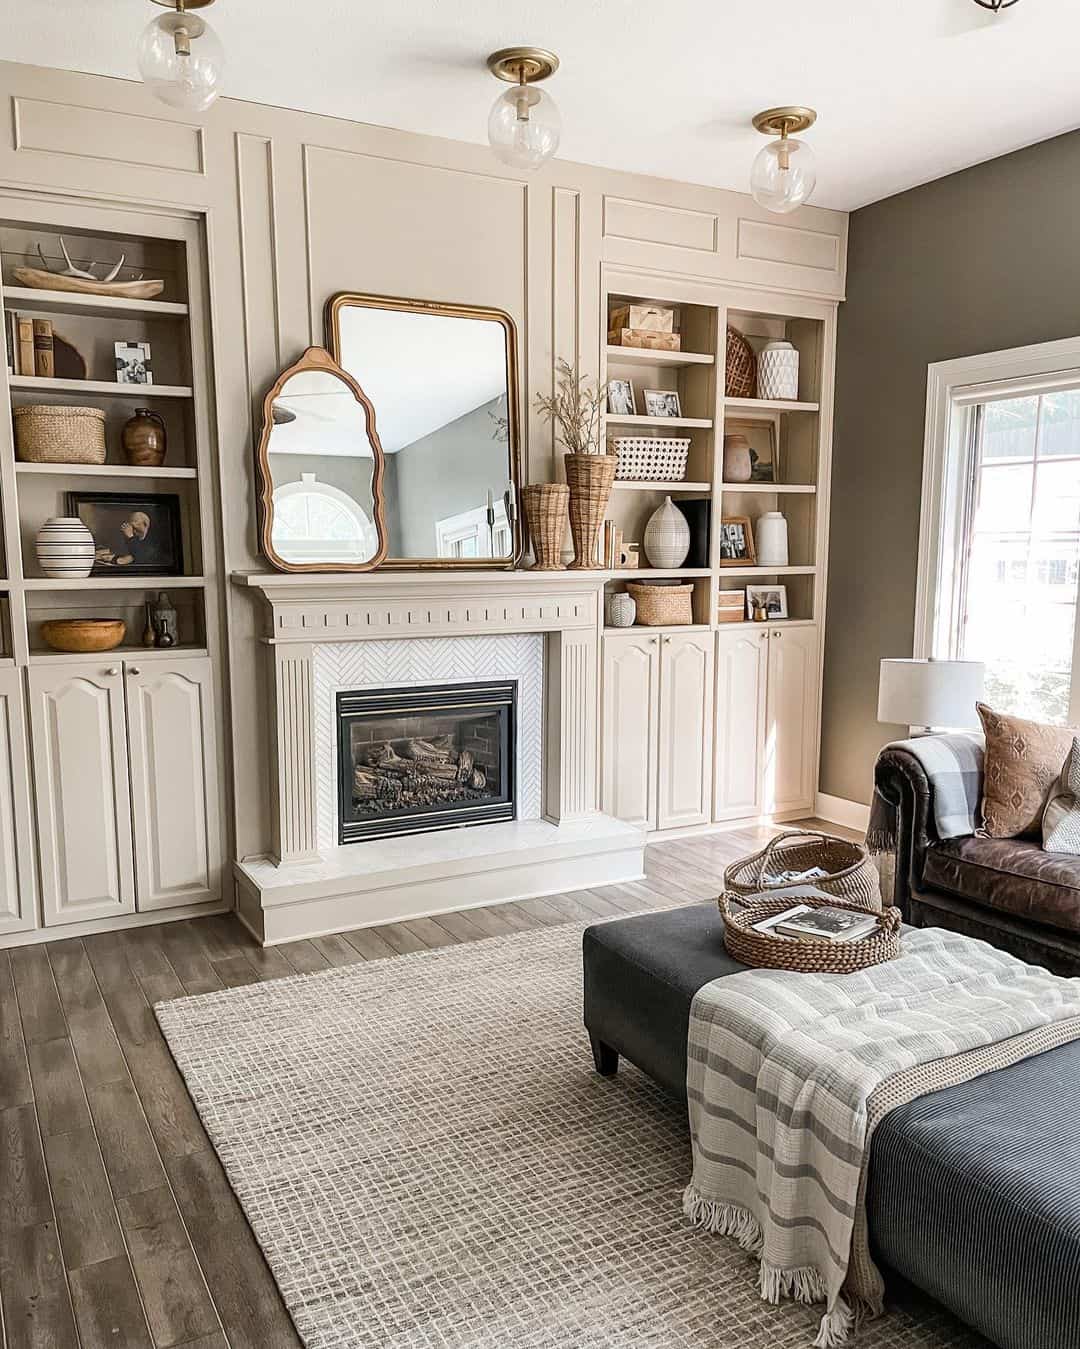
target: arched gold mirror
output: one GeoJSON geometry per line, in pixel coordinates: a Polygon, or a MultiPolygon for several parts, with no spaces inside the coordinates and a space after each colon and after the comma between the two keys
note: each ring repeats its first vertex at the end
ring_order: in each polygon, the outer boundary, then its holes
{"type": "Polygon", "coordinates": [[[384,457],[376,430],[373,406],[358,383],[323,348],[312,347],[280,376],[264,399],[262,432],[257,453],[260,517],[260,545],[265,556],[277,570],[293,572],[367,571],[380,564],[387,550],[383,503],[384,457]]]}
{"type": "Polygon", "coordinates": [[[521,486],[516,331],[510,315],[494,309],[346,293],[333,296],[326,310],[327,341],[341,367],[362,383],[375,409],[386,465],[387,568],[513,568],[522,548],[517,497],[521,486]]]}

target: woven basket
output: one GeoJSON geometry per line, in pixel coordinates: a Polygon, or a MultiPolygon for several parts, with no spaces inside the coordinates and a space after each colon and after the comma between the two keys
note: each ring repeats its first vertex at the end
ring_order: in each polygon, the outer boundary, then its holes
{"type": "Polygon", "coordinates": [[[597,558],[597,541],[609,500],[617,463],[615,455],[602,454],[568,453],[564,455],[566,479],[570,491],[569,514],[575,556],[568,569],[601,569],[603,565],[597,558]]]}
{"type": "Polygon", "coordinates": [[[688,455],[691,442],[689,438],[631,437],[616,437],[613,442],[618,462],[615,476],[618,481],[659,481],[680,482],[685,479],[688,455]]]}
{"type": "Polygon", "coordinates": [[[729,865],[725,872],[725,889],[736,896],[760,898],[798,884],[810,885],[842,902],[867,910],[881,910],[880,878],[867,850],[863,845],[815,831],[794,830],[778,834],[759,851],[729,865]],[[825,875],[799,878],[813,868],[820,869],[825,875]]]}
{"type": "Polygon", "coordinates": [[[729,326],[727,330],[725,382],[725,394],[729,397],[751,398],[755,396],[756,384],[756,359],[752,348],[746,338],[737,330],[729,326]]]}
{"type": "Polygon", "coordinates": [[[668,626],[687,625],[692,623],[692,599],[694,588],[693,584],[681,585],[664,585],[628,582],[627,589],[636,603],[636,623],[645,626],[668,626]]]}
{"type": "Polygon", "coordinates": [[[531,570],[565,570],[561,557],[568,518],[569,489],[562,483],[530,484],[521,490],[527,526],[535,557],[531,570]]]}
{"type": "MultiPolygon", "coordinates": [[[[832,942],[822,939],[793,938],[774,933],[755,931],[752,925],[793,906],[793,897],[767,899],[748,904],[737,895],[725,891],[717,900],[724,923],[724,943],[731,957],[749,966],[803,972],[849,973],[893,959],[900,953],[902,917],[899,910],[892,906],[879,916],[879,927],[862,938],[847,942],[832,942]],[[733,910],[732,903],[744,905],[738,913],[733,910]]],[[[863,912],[864,906],[832,900],[829,906],[863,912]]]]}
{"type": "Polygon", "coordinates": [[[59,405],[27,405],[13,408],[16,455],[19,460],[32,463],[103,464],[106,458],[105,413],[99,408],[59,405]]]}

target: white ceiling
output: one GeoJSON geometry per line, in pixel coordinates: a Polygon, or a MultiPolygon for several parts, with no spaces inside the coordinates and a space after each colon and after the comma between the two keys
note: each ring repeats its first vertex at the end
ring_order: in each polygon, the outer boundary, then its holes
{"type": "MultiPolygon", "coordinates": [[[[1080,125],[1080,88],[1075,77],[1080,40],[1080,5],[1074,0],[1023,0],[996,17],[966,0],[640,0],[303,0],[220,0],[209,13],[229,52],[226,92],[235,97],[467,140],[484,141],[488,108],[500,86],[484,70],[483,57],[498,46],[524,42],[551,47],[564,65],[548,86],[564,111],[563,158],[745,191],[750,160],[762,143],[748,121],[762,107],[795,101],[816,106],[821,119],[811,135],[821,164],[815,203],[846,210],[1080,125]]],[[[0,57],[133,78],[136,35],[156,10],[144,0],[0,0],[0,57]]]]}

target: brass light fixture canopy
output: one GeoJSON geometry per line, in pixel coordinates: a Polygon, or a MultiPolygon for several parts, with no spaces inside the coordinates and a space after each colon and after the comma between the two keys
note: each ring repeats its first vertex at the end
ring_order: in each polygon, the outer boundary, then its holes
{"type": "Polygon", "coordinates": [[[182,12],[201,8],[212,4],[215,0],[151,0],[160,6],[182,12]]]}
{"type": "MultiPolygon", "coordinates": [[[[560,62],[555,54],[547,50],[531,46],[517,46],[498,50],[487,57],[487,66],[490,72],[498,78],[510,83],[531,83],[546,79],[558,70],[560,62]]],[[[164,3],[168,0],[156,0],[157,3],[164,3]]],[[[201,4],[211,0],[200,0],[201,4]]]]}
{"type": "Polygon", "coordinates": [[[757,114],[752,119],[754,128],[763,134],[784,137],[804,131],[815,123],[817,116],[816,111],[807,107],[794,105],[768,109],[757,114]]]}

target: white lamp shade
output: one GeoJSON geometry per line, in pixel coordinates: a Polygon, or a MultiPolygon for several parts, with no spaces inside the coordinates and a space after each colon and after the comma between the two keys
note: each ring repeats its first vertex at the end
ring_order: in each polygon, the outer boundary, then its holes
{"type": "Polygon", "coordinates": [[[930,728],[971,729],[979,726],[976,704],[983,696],[985,667],[982,662],[947,660],[901,659],[882,659],[880,669],[878,722],[930,728]]]}

